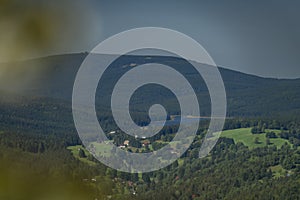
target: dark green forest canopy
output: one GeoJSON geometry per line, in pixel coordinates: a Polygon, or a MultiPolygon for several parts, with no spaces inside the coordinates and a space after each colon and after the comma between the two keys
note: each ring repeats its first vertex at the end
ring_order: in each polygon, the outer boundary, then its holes
{"type": "MultiPolygon", "coordinates": [[[[38,193],[30,192],[29,186],[18,190],[13,194],[7,192],[21,176],[30,185],[39,185],[40,194],[44,195],[49,193],[42,191],[49,187],[56,193],[62,193],[57,189],[68,182],[72,183],[71,187],[65,188],[65,195],[69,198],[77,198],[76,195],[85,198],[101,198],[105,199],[111,197],[115,199],[151,199],[155,198],[162,199],[215,199],[222,198],[239,199],[241,194],[250,199],[263,197],[279,199],[285,198],[296,199],[299,193],[300,158],[299,143],[292,142],[299,138],[299,123],[294,121],[256,120],[231,120],[227,121],[226,128],[259,127],[262,123],[268,129],[275,129],[281,132],[279,136],[294,144],[291,146],[286,144],[279,148],[273,145],[268,145],[259,148],[251,149],[241,143],[235,143],[231,138],[221,138],[209,156],[203,159],[198,158],[198,149],[201,145],[201,140],[196,140],[187,152],[177,161],[166,168],[151,173],[139,174],[133,174],[118,172],[107,167],[86,155],[96,165],[91,165],[76,159],[66,147],[80,144],[80,140],[74,134],[51,134],[10,132],[5,131],[0,134],[0,141],[1,179],[1,183],[6,184],[8,180],[12,180],[13,185],[9,185],[2,195],[21,196],[26,192],[28,198],[34,199],[38,193]],[[27,174],[38,178],[29,178],[27,174]]],[[[199,134],[200,138],[205,134],[204,128],[199,134]]]]}

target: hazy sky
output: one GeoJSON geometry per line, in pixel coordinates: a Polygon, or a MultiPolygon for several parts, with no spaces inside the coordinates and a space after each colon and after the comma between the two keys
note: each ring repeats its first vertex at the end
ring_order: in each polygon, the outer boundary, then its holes
{"type": "Polygon", "coordinates": [[[56,0],[51,3],[52,8],[58,8],[63,11],[58,14],[66,26],[61,26],[60,30],[53,31],[51,35],[55,35],[59,44],[52,41],[52,46],[42,54],[55,54],[73,52],[89,51],[97,44],[113,34],[133,28],[151,26],[170,28],[186,34],[198,41],[209,53],[218,65],[235,70],[267,77],[287,77],[291,78],[300,77],[300,1],[295,0],[283,1],[268,1],[254,0],[250,1],[230,0],[225,1],[203,0],[180,1],[170,0],[153,0],[149,1],[137,0],[132,1],[128,0],[115,1],[111,0],[104,1],[94,0],[68,0],[60,1],[56,0]]]}

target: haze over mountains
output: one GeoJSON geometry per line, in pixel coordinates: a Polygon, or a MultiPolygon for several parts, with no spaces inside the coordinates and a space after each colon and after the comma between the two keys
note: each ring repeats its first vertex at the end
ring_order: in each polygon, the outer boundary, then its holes
{"type": "MultiPolygon", "coordinates": [[[[57,102],[65,102],[70,105],[74,80],[77,72],[82,62],[87,54],[72,54],[47,57],[14,63],[1,64],[2,72],[0,83],[0,89],[2,92],[1,104],[3,104],[4,100],[13,94],[19,95],[31,102],[30,99],[40,97],[57,102]]],[[[281,115],[296,116],[300,111],[300,79],[284,79],[264,78],[235,71],[219,67],[220,72],[226,88],[228,109],[228,116],[233,117],[246,117],[263,116],[267,117],[281,115]]],[[[210,103],[208,91],[202,79],[190,65],[189,63],[182,59],[171,57],[149,56],[122,56],[113,63],[107,72],[102,84],[98,85],[97,97],[99,101],[96,103],[100,106],[108,105],[111,92],[116,82],[124,73],[137,65],[153,62],[158,63],[165,64],[173,67],[188,78],[195,90],[200,101],[200,107],[202,115],[209,115],[210,109],[210,103]]],[[[170,106],[171,111],[178,104],[172,93],[164,88],[160,88],[154,86],[145,90],[147,91],[140,93],[143,100],[132,98],[135,103],[136,110],[143,110],[143,105],[161,101],[170,106]],[[155,94],[159,90],[159,95],[155,94]]],[[[110,55],[98,55],[104,58],[110,55]]]]}

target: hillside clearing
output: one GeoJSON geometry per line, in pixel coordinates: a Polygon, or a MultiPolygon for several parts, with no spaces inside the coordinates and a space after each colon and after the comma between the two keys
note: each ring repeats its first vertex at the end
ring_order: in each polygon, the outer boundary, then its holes
{"type": "MultiPolygon", "coordinates": [[[[251,149],[259,147],[263,147],[266,146],[266,133],[256,134],[252,134],[251,132],[251,128],[241,128],[239,129],[227,130],[222,132],[221,137],[223,137],[232,138],[236,144],[237,143],[240,142],[247,146],[251,149]],[[255,143],[255,138],[259,139],[257,143],[255,143]]],[[[291,145],[289,141],[278,137],[279,138],[270,138],[270,145],[276,145],[278,149],[279,148],[286,143],[287,143],[291,145]]],[[[279,133],[279,131],[277,130],[266,130],[266,132],[274,131],[275,133],[279,133]]]]}
{"type": "Polygon", "coordinates": [[[85,153],[86,157],[87,156],[90,154],[82,145],[78,145],[74,146],[70,146],[66,148],[71,151],[72,155],[79,160],[89,165],[96,165],[96,163],[90,160],[89,161],[87,157],[82,158],[79,155],[79,149],[82,149],[85,153]]]}

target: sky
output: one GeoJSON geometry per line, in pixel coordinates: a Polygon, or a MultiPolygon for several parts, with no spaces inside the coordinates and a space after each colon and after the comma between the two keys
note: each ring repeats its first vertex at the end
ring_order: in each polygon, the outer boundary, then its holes
{"type": "Polygon", "coordinates": [[[264,77],[287,78],[300,78],[300,11],[300,1],[294,0],[285,1],[269,0],[262,1],[258,0],[249,1],[231,0],[223,1],[209,0],[189,0],[185,1],[165,0],[153,0],[149,1],[137,0],[118,1],[110,0],[60,0],[48,1],[44,0],[12,1],[0,0],[0,40],[0,61],[4,61],[17,58],[25,58],[57,54],[90,51],[100,42],[113,35],[129,29],[148,26],[170,28],[181,32],[191,37],[200,43],[212,57],[217,65],[227,68],[264,77]]]}

